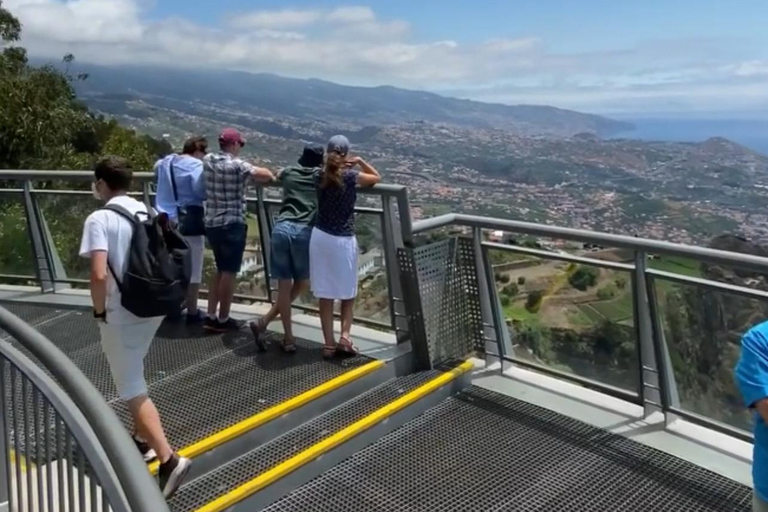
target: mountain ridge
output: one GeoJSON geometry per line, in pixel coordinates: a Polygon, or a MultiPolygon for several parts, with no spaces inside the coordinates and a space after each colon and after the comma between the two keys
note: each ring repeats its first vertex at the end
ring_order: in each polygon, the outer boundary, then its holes
{"type": "Polygon", "coordinates": [[[592,133],[603,138],[632,129],[631,124],[596,115],[543,105],[508,105],[442,96],[432,92],[408,90],[386,85],[373,87],[351,86],[314,78],[306,79],[289,78],[267,73],[249,73],[241,71],[224,71],[165,69],[146,66],[134,66],[117,68],[77,63],[72,70],[88,74],[88,79],[76,84],[78,95],[88,103],[97,102],[103,97],[130,90],[136,99],[152,102],[161,99],[240,107],[245,113],[279,120],[283,116],[337,125],[347,124],[354,127],[379,126],[421,121],[482,129],[501,129],[522,135],[568,137],[580,133],[592,133]]]}

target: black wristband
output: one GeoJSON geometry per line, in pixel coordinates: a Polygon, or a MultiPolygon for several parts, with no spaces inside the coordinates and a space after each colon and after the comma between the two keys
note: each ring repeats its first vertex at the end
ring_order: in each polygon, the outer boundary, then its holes
{"type": "Polygon", "coordinates": [[[94,309],[93,311],[93,315],[94,319],[99,319],[106,320],[106,308],[103,312],[99,313],[94,309]]]}

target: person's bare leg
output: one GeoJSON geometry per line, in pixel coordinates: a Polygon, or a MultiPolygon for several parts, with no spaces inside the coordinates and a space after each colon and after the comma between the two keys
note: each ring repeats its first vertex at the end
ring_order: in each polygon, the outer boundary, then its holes
{"type": "Polygon", "coordinates": [[[190,283],[188,286],[188,290],[187,292],[186,299],[187,315],[198,315],[198,298],[200,287],[199,283],[194,284],[190,283]]]}
{"type": "Polygon", "coordinates": [[[236,274],[228,272],[223,272],[220,279],[218,292],[219,310],[219,320],[225,320],[229,318],[232,303],[236,285],[236,274]]]}
{"type": "MultiPolygon", "coordinates": [[[[301,294],[305,292],[308,287],[308,281],[295,281],[291,283],[290,281],[285,281],[286,291],[279,290],[278,303],[281,319],[283,326],[286,340],[294,341],[292,327],[292,304],[301,294]]],[[[283,286],[282,280],[278,286],[283,286]]]]}
{"type": "Polygon", "coordinates": [[[218,305],[219,301],[219,292],[221,277],[221,272],[216,272],[211,278],[209,287],[208,304],[207,312],[209,317],[216,318],[218,305]]]}
{"type": "Polygon", "coordinates": [[[345,343],[351,343],[351,331],[353,319],[353,315],[354,299],[341,301],[341,338],[346,339],[345,343]]]}
{"type": "Polygon", "coordinates": [[[330,348],[335,349],[335,339],[333,327],[333,322],[334,318],[333,313],[334,301],[331,299],[319,299],[319,309],[323,334],[326,350],[330,348]]]}
{"type": "Polygon", "coordinates": [[[160,463],[165,463],[172,457],[174,452],[168,442],[163,429],[158,411],[153,403],[146,394],[129,400],[128,399],[127,404],[135,424],[136,432],[141,439],[145,440],[150,447],[156,452],[160,463]]]}

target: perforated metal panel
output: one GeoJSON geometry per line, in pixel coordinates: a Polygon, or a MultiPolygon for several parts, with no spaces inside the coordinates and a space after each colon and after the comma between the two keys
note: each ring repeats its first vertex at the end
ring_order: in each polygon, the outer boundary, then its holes
{"type": "MultiPolygon", "coordinates": [[[[326,361],[322,357],[320,345],[306,340],[297,340],[298,351],[290,356],[278,350],[279,335],[272,334],[265,336],[270,349],[265,353],[258,353],[249,330],[225,334],[210,334],[197,327],[192,328],[181,324],[165,324],[160,328],[145,360],[145,375],[150,395],[160,412],[169,442],[178,448],[186,446],[321,384],[371,360],[364,357],[326,361]]],[[[118,399],[107,362],[100,345],[98,327],[88,312],[63,310],[43,322],[37,322],[36,328],[67,354],[101,392],[129,429],[133,426],[124,402],[118,399]]]]}
{"type": "Polygon", "coordinates": [[[351,401],[343,404],[329,412],[248,453],[211,473],[195,480],[182,487],[171,503],[174,512],[193,511],[295,455],[373,412],[434,377],[440,372],[422,372],[405,377],[394,379],[351,401]]]}
{"type": "Polygon", "coordinates": [[[747,488],[699,467],[623,437],[615,435],[542,408],[479,388],[470,388],[420,416],[269,507],[265,512],[436,511],[636,512],[655,511],[746,512],[750,510],[751,491],[747,488]]]}
{"type": "Polygon", "coordinates": [[[476,269],[472,241],[464,238],[454,238],[413,249],[400,249],[399,255],[406,305],[412,326],[422,320],[431,362],[435,365],[467,356],[472,351],[483,352],[485,348],[476,269]]]}

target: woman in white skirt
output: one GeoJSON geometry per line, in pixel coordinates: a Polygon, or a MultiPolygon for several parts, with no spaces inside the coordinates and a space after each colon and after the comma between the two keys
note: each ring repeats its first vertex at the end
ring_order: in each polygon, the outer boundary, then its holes
{"type": "Polygon", "coordinates": [[[323,356],[329,358],[337,354],[352,355],[358,353],[350,338],[353,315],[353,307],[358,288],[358,248],[354,225],[354,209],[356,201],[356,187],[370,187],[382,181],[379,173],[360,157],[349,157],[349,142],[346,137],[338,135],[331,138],[327,146],[324,167],[315,172],[318,197],[318,211],[310,242],[310,281],[312,293],[319,299],[320,315],[324,339],[323,356]],[[334,300],[341,300],[341,334],[337,345],[333,328],[334,300]]]}

